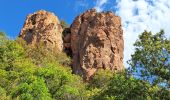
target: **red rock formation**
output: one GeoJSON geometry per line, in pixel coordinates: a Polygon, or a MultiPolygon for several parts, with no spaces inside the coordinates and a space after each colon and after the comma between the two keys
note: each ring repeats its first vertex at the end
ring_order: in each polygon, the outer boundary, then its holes
{"type": "MultiPolygon", "coordinates": [[[[121,71],[124,69],[123,64],[123,52],[124,48],[123,33],[121,26],[121,18],[115,15],[111,12],[103,12],[99,13],[94,9],[90,9],[92,10],[89,10],[77,17],[76,18],[70,28],[71,32],[71,33],[66,36],[64,40],[71,44],[72,53],[73,57],[73,72],[76,74],[82,75],[84,78],[88,80],[97,70],[101,68],[104,69],[108,69],[114,71],[121,71]],[[71,41],[68,39],[71,38],[71,41]]],[[[70,46],[68,43],[69,46],[66,47],[70,46]]]]}
{"type": "Polygon", "coordinates": [[[20,33],[19,37],[23,38],[27,43],[27,44],[38,45],[42,42],[48,47],[46,48],[52,49],[56,49],[60,51],[62,51],[63,47],[62,34],[62,30],[63,32],[61,25],[60,26],[60,22],[57,17],[52,13],[44,11],[45,10],[41,10],[33,14],[28,15],[26,19],[25,23],[20,33]]]}
{"type": "Polygon", "coordinates": [[[60,23],[58,19],[54,14],[44,11],[41,10],[33,14],[28,15],[28,16],[22,30],[21,29],[20,37],[22,38],[29,44],[37,45],[38,44],[42,41],[45,43],[48,48],[53,49],[57,48],[58,50],[62,51],[63,47],[68,55],[72,56],[73,62],[73,72],[82,76],[83,76],[83,78],[87,80],[99,69],[108,69],[114,71],[112,72],[121,71],[124,69],[123,64],[123,51],[124,47],[123,36],[123,32],[121,26],[121,22],[120,17],[119,17],[115,15],[111,12],[104,12],[98,13],[95,9],[91,9],[80,15],[76,18],[70,28],[66,28],[63,33],[64,33],[63,41],[62,38],[62,29],[60,23]]]}

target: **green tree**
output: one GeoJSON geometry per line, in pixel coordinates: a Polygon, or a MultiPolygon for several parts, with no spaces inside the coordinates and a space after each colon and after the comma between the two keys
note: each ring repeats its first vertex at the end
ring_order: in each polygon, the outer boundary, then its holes
{"type": "Polygon", "coordinates": [[[48,88],[47,88],[45,83],[43,79],[41,78],[36,77],[32,75],[30,77],[33,79],[27,78],[30,80],[23,82],[19,83],[13,90],[11,93],[11,95],[13,99],[17,98],[23,100],[35,100],[33,99],[40,100],[52,100],[52,99],[49,92],[48,93],[48,88]]]}
{"type": "MultiPolygon", "coordinates": [[[[159,88],[155,86],[156,87],[153,87],[147,82],[136,79],[132,77],[128,77],[121,74],[114,74],[112,78],[110,80],[107,88],[101,91],[100,94],[97,95],[93,98],[97,100],[97,99],[104,100],[157,100],[157,97],[155,97],[155,95],[159,89],[159,88]]],[[[159,100],[159,97],[158,99],[159,100]]]]}
{"type": "Polygon", "coordinates": [[[91,81],[90,85],[97,88],[105,88],[109,82],[110,80],[113,76],[113,72],[109,70],[103,70],[101,69],[97,71],[94,76],[92,80],[91,81]]]}
{"type": "Polygon", "coordinates": [[[22,60],[22,58],[24,54],[24,49],[18,44],[14,41],[12,40],[1,40],[0,43],[0,68],[6,70],[12,70],[14,66],[13,66],[15,62],[19,61],[21,58],[22,60]]]}
{"type": "Polygon", "coordinates": [[[6,38],[6,36],[4,32],[0,32],[0,38],[2,41],[2,38],[6,38]]]}
{"type": "Polygon", "coordinates": [[[86,94],[89,98],[90,99],[95,99],[93,98],[97,96],[95,95],[100,95],[100,92],[106,89],[107,88],[110,81],[113,76],[114,73],[112,71],[108,70],[99,69],[94,75],[93,77],[88,83],[86,87],[86,94]]]}
{"type": "Polygon", "coordinates": [[[26,43],[23,39],[19,38],[16,39],[18,40],[16,40],[18,44],[22,45],[22,46],[24,49],[26,58],[30,58],[30,59],[34,64],[38,66],[42,66],[42,64],[46,62],[46,63],[51,62],[56,62],[60,63],[60,64],[65,66],[69,66],[71,62],[70,58],[63,52],[58,51],[57,49],[53,50],[49,50],[44,44],[42,41],[39,45],[26,45],[26,43]]]}
{"type": "Polygon", "coordinates": [[[143,78],[141,79],[147,80],[154,84],[154,85],[158,85],[157,84],[169,87],[170,85],[170,64],[169,60],[170,56],[170,40],[165,37],[164,32],[162,29],[159,33],[157,33],[154,35],[150,32],[145,31],[140,35],[138,40],[136,41],[134,45],[135,47],[135,52],[132,56],[131,61],[130,59],[129,63],[131,66],[131,70],[132,74],[136,74],[136,76],[139,75],[138,77],[143,78]]]}
{"type": "Polygon", "coordinates": [[[61,20],[60,23],[63,29],[70,27],[69,26],[66,22],[65,20],[61,20]]]}
{"type": "Polygon", "coordinates": [[[16,83],[15,87],[10,91],[10,95],[14,98],[27,99],[44,99],[48,100],[52,97],[53,99],[62,100],[78,100],[86,97],[84,96],[85,92],[85,86],[82,80],[79,76],[72,74],[72,72],[70,68],[63,66],[65,62],[69,62],[67,56],[62,53],[48,51],[43,45],[37,46],[25,45],[24,41],[22,40],[17,39],[17,43],[21,44],[24,48],[25,53],[24,51],[25,58],[23,63],[23,61],[15,62],[14,69],[19,75],[15,83],[16,83]],[[37,82],[41,81],[38,84],[37,82]],[[35,85],[31,84],[36,83],[35,85]],[[39,81],[36,80],[38,79],[39,81]],[[42,85],[37,85],[40,84],[42,85]],[[44,98],[47,97],[49,98],[44,98]]]}
{"type": "Polygon", "coordinates": [[[17,43],[17,42],[13,40],[10,40],[4,36],[3,39],[0,40],[0,85],[1,89],[0,90],[2,93],[1,98],[5,98],[6,95],[8,97],[6,98],[14,99],[29,100],[33,99],[42,100],[46,100],[51,98],[45,83],[43,79],[36,76],[34,74],[38,67],[33,64],[30,60],[29,58],[25,58],[25,55],[24,48],[17,43]]]}
{"type": "Polygon", "coordinates": [[[147,81],[138,79],[132,76],[129,76],[127,72],[118,73],[114,73],[108,70],[99,70],[94,76],[90,83],[89,84],[87,89],[89,90],[88,93],[89,99],[98,100],[169,100],[170,95],[169,90],[162,88],[157,85],[154,85],[154,86],[147,81]]]}
{"type": "Polygon", "coordinates": [[[54,63],[47,63],[42,67],[37,70],[36,75],[44,78],[48,88],[53,98],[53,99],[62,100],[78,100],[85,97],[83,95],[85,89],[84,84],[81,78],[78,76],[71,73],[71,69],[66,67],[64,67],[58,64],[58,63],[52,62],[54,63]]]}
{"type": "Polygon", "coordinates": [[[9,100],[9,98],[6,94],[6,90],[1,87],[0,88],[0,100],[9,100]]]}

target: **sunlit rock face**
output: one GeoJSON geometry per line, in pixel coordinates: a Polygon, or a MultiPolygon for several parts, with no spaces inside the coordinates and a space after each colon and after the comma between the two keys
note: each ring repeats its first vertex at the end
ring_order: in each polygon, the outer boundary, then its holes
{"type": "Polygon", "coordinates": [[[95,72],[99,69],[108,69],[114,71],[114,72],[121,71],[124,69],[123,64],[123,52],[124,48],[123,31],[121,25],[121,19],[113,13],[111,12],[102,12],[98,13],[95,9],[90,9],[84,13],[76,17],[76,18],[73,22],[70,28],[70,33],[67,35],[66,40],[70,41],[67,47],[69,48],[70,47],[72,51],[73,61],[73,72],[82,76],[87,80],[92,76],[93,76],[95,72]]]}
{"type": "Polygon", "coordinates": [[[60,51],[62,51],[63,48],[62,33],[63,30],[61,26],[57,16],[56,16],[52,13],[43,10],[39,10],[41,11],[38,11],[33,14],[29,14],[26,19],[25,23],[19,35],[19,37],[23,38],[27,43],[28,44],[36,45],[40,45],[40,43],[44,43],[48,49],[52,49],[60,51]]]}
{"type": "Polygon", "coordinates": [[[73,73],[77,74],[81,76],[86,80],[89,80],[95,73],[98,69],[108,69],[114,72],[119,72],[123,70],[124,70],[123,63],[123,54],[124,46],[123,35],[123,31],[121,25],[121,19],[113,13],[111,12],[98,12],[97,13],[95,9],[91,9],[76,17],[70,27],[63,30],[57,17],[52,13],[41,10],[33,14],[28,15],[24,25],[20,33],[19,37],[23,38],[27,43],[28,44],[35,45],[39,45],[42,41],[46,46],[46,47],[50,49],[62,51],[64,48],[64,50],[68,55],[72,57],[72,67],[73,73]],[[62,34],[63,32],[63,36],[62,38],[62,34]]]}

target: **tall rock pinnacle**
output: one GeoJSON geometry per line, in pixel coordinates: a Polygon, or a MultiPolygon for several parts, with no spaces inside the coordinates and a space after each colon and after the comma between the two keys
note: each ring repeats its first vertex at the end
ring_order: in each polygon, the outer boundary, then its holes
{"type": "Polygon", "coordinates": [[[88,80],[98,69],[108,69],[114,71],[114,72],[121,71],[124,69],[123,64],[123,52],[124,48],[123,31],[121,27],[121,18],[115,15],[111,12],[105,12],[97,13],[95,9],[91,9],[80,15],[75,19],[70,28],[70,33],[66,38],[71,37],[70,41],[71,45],[70,46],[72,50],[73,60],[73,72],[76,74],[82,75],[84,78],[88,80]]]}
{"type": "Polygon", "coordinates": [[[54,49],[56,48],[61,51],[64,49],[68,55],[72,56],[73,73],[81,75],[85,80],[87,80],[91,78],[95,73],[98,69],[106,69],[110,70],[114,72],[119,72],[123,70],[124,70],[123,63],[123,52],[124,48],[123,31],[121,27],[121,19],[113,13],[111,12],[102,12],[98,13],[95,9],[90,9],[84,13],[76,17],[76,18],[71,25],[70,28],[66,28],[63,32],[60,22],[56,16],[54,14],[41,10],[33,14],[28,15],[28,16],[22,30],[21,29],[20,37],[24,39],[27,43],[27,44],[31,44],[35,45],[44,42],[46,46],[50,49],[54,49]],[[62,31],[64,34],[63,40],[62,37],[62,31]]]}
{"type": "Polygon", "coordinates": [[[27,43],[27,44],[31,44],[36,45],[42,42],[48,47],[46,48],[54,49],[58,49],[56,50],[62,51],[63,47],[62,34],[62,30],[63,32],[61,25],[60,26],[60,22],[57,17],[52,13],[44,11],[45,10],[41,10],[37,12],[36,12],[33,14],[28,15],[26,19],[25,23],[19,35],[19,37],[23,38],[27,43]]]}

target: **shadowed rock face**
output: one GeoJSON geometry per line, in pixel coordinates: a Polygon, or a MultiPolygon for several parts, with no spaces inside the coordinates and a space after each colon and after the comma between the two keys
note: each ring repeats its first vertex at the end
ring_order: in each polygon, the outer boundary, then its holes
{"type": "Polygon", "coordinates": [[[98,69],[107,69],[111,70],[115,72],[117,71],[121,71],[124,69],[123,64],[123,52],[124,48],[123,33],[121,26],[121,22],[120,17],[119,17],[115,15],[111,12],[105,12],[97,13],[95,9],[91,9],[82,14],[75,19],[70,28],[70,32],[65,38],[66,42],[67,40],[69,41],[70,39],[70,44],[68,44],[67,48],[71,47],[73,59],[73,72],[76,74],[82,75],[87,81],[97,70],[98,69]]]}
{"type": "Polygon", "coordinates": [[[19,37],[23,38],[27,43],[27,44],[38,45],[42,42],[48,47],[46,48],[53,50],[51,49],[62,51],[63,47],[62,34],[62,30],[63,32],[61,25],[60,26],[60,22],[57,17],[52,13],[44,11],[45,10],[41,10],[33,14],[28,15],[26,19],[25,23],[19,35],[19,37]]]}

